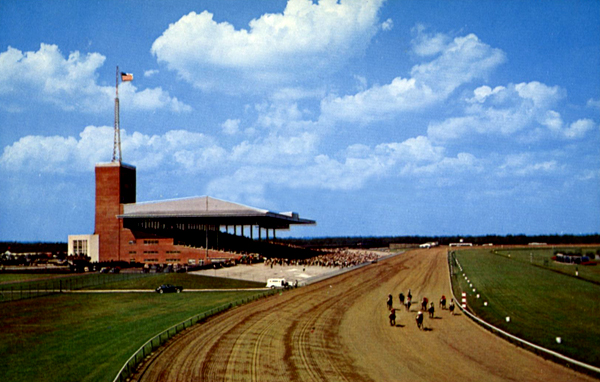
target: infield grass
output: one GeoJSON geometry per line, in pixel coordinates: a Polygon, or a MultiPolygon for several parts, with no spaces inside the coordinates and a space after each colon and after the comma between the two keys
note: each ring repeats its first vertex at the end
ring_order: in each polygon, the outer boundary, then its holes
{"type": "Polygon", "coordinates": [[[193,289],[224,289],[247,288],[263,288],[266,284],[263,282],[257,282],[231,279],[198,275],[183,273],[167,273],[163,274],[157,274],[154,276],[137,279],[125,280],[102,285],[96,285],[85,289],[113,289],[117,290],[126,289],[148,289],[153,290],[161,284],[169,284],[181,286],[186,290],[193,289]]]}
{"type": "MultiPolygon", "coordinates": [[[[600,285],[593,282],[538,266],[518,258],[511,251],[511,257],[498,255],[488,248],[455,251],[456,257],[463,269],[462,273],[456,267],[452,282],[458,299],[463,291],[468,293],[468,306],[477,315],[489,323],[521,338],[567,356],[600,367],[600,327],[597,322],[600,315],[600,285]],[[469,283],[464,279],[463,271],[469,279],[469,283]],[[561,337],[561,343],[557,343],[557,337],[561,337]],[[505,318],[510,316],[510,323],[505,318]],[[483,305],[487,300],[488,306],[483,305]]],[[[533,249],[529,249],[526,255],[529,256],[533,249]]]]}
{"type": "Polygon", "coordinates": [[[1,381],[57,381],[112,381],[127,359],[147,340],[164,330],[194,315],[224,304],[262,293],[254,291],[236,292],[185,293],[177,294],[138,293],[108,294],[61,294],[0,304],[0,354],[2,358],[0,365],[1,381]]]}
{"type": "Polygon", "coordinates": [[[0,284],[21,282],[28,281],[33,281],[43,279],[50,279],[54,278],[67,277],[63,274],[56,275],[58,274],[41,274],[19,273],[0,273],[0,284]]]}

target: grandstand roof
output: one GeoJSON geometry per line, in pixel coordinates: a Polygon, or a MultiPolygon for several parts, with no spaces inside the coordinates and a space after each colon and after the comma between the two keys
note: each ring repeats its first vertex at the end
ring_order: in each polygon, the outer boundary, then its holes
{"type": "Polygon", "coordinates": [[[315,220],[301,219],[297,213],[291,212],[276,213],[263,209],[251,207],[206,196],[161,201],[125,204],[123,213],[117,217],[124,219],[134,219],[138,218],[149,219],[192,219],[201,223],[227,225],[257,224],[265,227],[282,229],[294,224],[316,224],[315,220]]]}

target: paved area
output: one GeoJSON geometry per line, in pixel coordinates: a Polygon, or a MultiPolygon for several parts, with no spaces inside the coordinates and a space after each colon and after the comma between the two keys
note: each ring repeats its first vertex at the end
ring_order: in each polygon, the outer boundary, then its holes
{"type": "Polygon", "coordinates": [[[330,273],[334,274],[341,268],[337,267],[307,266],[286,266],[274,265],[271,267],[261,263],[250,265],[238,265],[234,267],[196,271],[188,273],[209,276],[213,276],[252,281],[263,282],[266,284],[268,278],[285,278],[288,282],[292,283],[297,279],[300,286],[313,277],[322,276],[330,273]]]}
{"type": "MultiPolygon", "coordinates": [[[[195,274],[253,281],[262,282],[266,283],[269,278],[285,278],[288,282],[292,284],[297,280],[300,286],[308,284],[312,281],[319,280],[356,268],[356,267],[347,268],[318,266],[274,265],[272,267],[263,263],[249,265],[238,265],[234,267],[204,270],[189,272],[191,274],[195,274]]],[[[377,254],[380,258],[391,254],[388,252],[369,250],[368,252],[377,254]]]]}

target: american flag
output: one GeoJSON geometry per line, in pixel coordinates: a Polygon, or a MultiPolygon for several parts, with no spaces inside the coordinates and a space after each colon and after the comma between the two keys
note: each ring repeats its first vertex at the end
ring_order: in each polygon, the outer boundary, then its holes
{"type": "Polygon", "coordinates": [[[134,80],[133,79],[133,74],[129,73],[124,73],[123,71],[121,74],[121,78],[123,82],[130,81],[134,80]]]}

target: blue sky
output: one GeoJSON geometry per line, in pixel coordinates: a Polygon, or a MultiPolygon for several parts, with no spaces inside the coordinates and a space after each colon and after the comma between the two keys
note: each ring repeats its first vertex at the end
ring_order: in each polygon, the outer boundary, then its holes
{"type": "Polygon", "coordinates": [[[112,159],[115,69],[134,73],[134,81],[119,85],[123,162],[137,166],[138,202],[206,195],[278,212],[294,210],[318,223],[316,227],[295,228],[278,236],[582,234],[600,231],[600,1],[305,1],[63,1],[3,0],[0,7],[0,240],[37,241],[66,241],[68,235],[94,232],[94,164],[112,159]]]}

